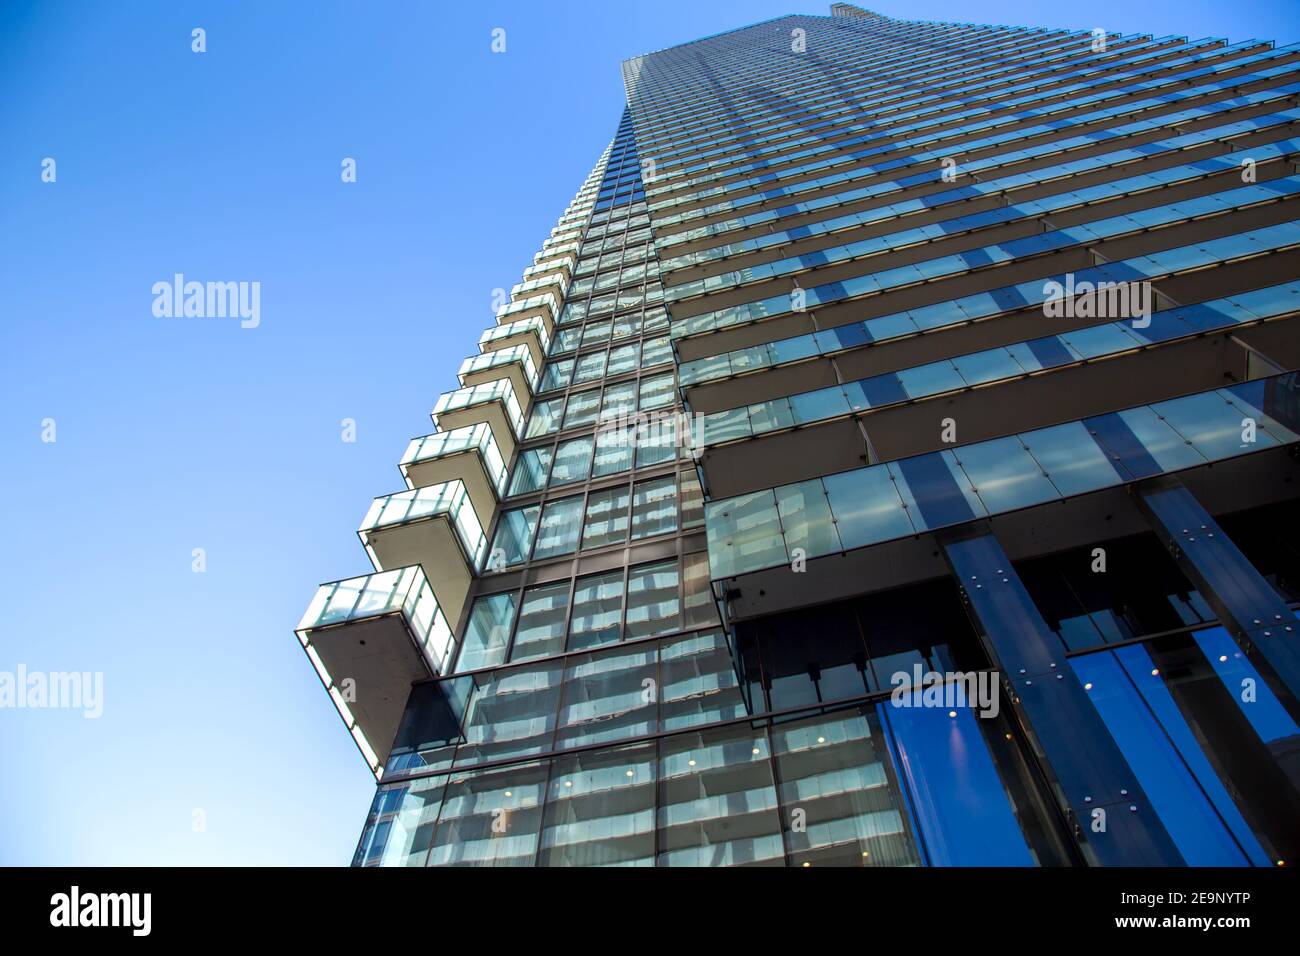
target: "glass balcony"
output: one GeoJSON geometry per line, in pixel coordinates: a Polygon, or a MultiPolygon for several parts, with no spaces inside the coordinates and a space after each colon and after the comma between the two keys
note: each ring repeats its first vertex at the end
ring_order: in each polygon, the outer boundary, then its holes
{"type": "Polygon", "coordinates": [[[519,344],[525,345],[529,351],[535,366],[540,367],[544,361],[551,342],[550,329],[540,317],[519,320],[487,329],[480,337],[479,343],[481,351],[485,353],[510,348],[519,344]]]}
{"type": "Polygon", "coordinates": [[[501,325],[536,316],[542,319],[548,332],[552,332],[559,313],[560,301],[554,292],[546,292],[518,301],[513,301],[502,306],[497,312],[497,324],[501,325]]]}
{"type": "Polygon", "coordinates": [[[1087,419],[902,459],[705,504],[711,580],[719,580],[790,563],[799,551],[806,559],[843,552],[1168,473],[1300,441],[1299,373],[1288,373],[1087,419]]]}
{"type": "Polygon", "coordinates": [[[504,492],[508,469],[490,428],[486,422],[412,439],[399,464],[400,469],[409,489],[416,489],[452,481],[460,481],[464,484],[481,525],[488,526],[500,497],[504,492]]]}
{"type": "Polygon", "coordinates": [[[454,655],[452,632],[420,567],[410,566],[321,585],[296,629],[297,636],[373,774],[381,776],[410,693],[410,684],[439,674],[454,655]]]}
{"type": "Polygon", "coordinates": [[[526,268],[523,274],[524,282],[529,282],[549,276],[559,276],[564,284],[568,282],[576,265],[576,258],[571,255],[564,255],[544,260],[526,268]]]}
{"type": "Polygon", "coordinates": [[[483,527],[472,505],[464,483],[458,480],[375,498],[359,530],[359,535],[376,568],[382,570],[419,564],[449,620],[458,621],[474,572],[482,558],[486,543],[483,527]]]}
{"type": "Polygon", "coordinates": [[[431,415],[435,426],[444,432],[468,425],[486,422],[490,427],[503,456],[507,460],[513,455],[516,441],[521,434],[524,424],[524,415],[514,388],[508,379],[499,379],[485,383],[458,389],[442,394],[431,415]]]}
{"type": "Polygon", "coordinates": [[[504,378],[510,380],[517,396],[531,397],[537,388],[539,366],[534,362],[527,346],[522,343],[505,349],[500,349],[467,358],[460,367],[458,377],[462,386],[472,386],[504,378]]]}
{"type": "Polygon", "coordinates": [[[511,297],[513,301],[520,301],[539,296],[548,292],[554,295],[558,299],[562,299],[567,285],[567,279],[557,273],[553,273],[522,281],[511,288],[511,297]]]}

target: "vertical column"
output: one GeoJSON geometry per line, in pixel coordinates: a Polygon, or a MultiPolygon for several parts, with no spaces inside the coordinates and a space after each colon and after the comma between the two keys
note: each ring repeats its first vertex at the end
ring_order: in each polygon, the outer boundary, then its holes
{"type": "Polygon", "coordinates": [[[1061,643],[1048,627],[994,535],[984,526],[967,527],[964,531],[941,537],[940,543],[990,657],[1003,676],[1003,686],[1022,725],[1028,731],[1058,788],[1057,796],[1075,826],[1075,835],[1086,855],[1098,865],[1121,866],[1183,865],[1184,861],[1065,656],[1061,643]]]}
{"type": "Polygon", "coordinates": [[[1163,477],[1137,485],[1135,497],[1140,508],[1185,575],[1192,582],[1292,717],[1300,722],[1300,622],[1270,584],[1257,571],[1186,487],[1174,477],[1163,477]]]}

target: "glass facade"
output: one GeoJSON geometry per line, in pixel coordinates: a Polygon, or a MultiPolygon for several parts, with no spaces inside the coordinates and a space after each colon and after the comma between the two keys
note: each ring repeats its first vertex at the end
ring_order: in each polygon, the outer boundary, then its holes
{"type": "Polygon", "coordinates": [[[1292,543],[1300,470],[1300,183],[1292,161],[1300,148],[1300,45],[898,20],[839,3],[829,16],[788,15],[623,62],[626,105],[611,142],[432,412],[437,433],[413,440],[400,464],[408,490],[375,500],[361,530],[369,552],[413,566],[324,586],[299,633],[379,783],[353,862],[357,866],[1280,866],[1300,854],[1300,551],[1292,543]],[[349,651],[377,620],[402,622],[419,664],[390,670],[387,711],[352,710],[339,693],[349,651]],[[401,532],[444,518],[450,537],[401,532]]]}

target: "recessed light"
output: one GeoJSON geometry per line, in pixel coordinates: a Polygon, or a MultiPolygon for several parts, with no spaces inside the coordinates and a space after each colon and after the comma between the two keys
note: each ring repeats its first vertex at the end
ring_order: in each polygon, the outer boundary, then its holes
{"type": "Polygon", "coordinates": [[[752,751],[753,755],[759,755],[760,751],[759,747],[754,747],[752,751]]]}
{"type": "Polygon", "coordinates": [[[953,710],[949,711],[949,717],[952,718],[956,718],[957,716],[957,711],[953,710]]]}
{"type": "Polygon", "coordinates": [[[804,862],[803,862],[802,866],[806,868],[812,866],[811,862],[807,861],[806,861],[804,862]]]}
{"type": "Polygon", "coordinates": [[[826,740],[824,736],[819,736],[817,739],[817,743],[820,744],[824,744],[826,740]]]}
{"type": "Polygon", "coordinates": [[[1153,668],[1151,672],[1152,676],[1158,676],[1160,672],[1158,668],[1153,668]]]}
{"type": "Polygon", "coordinates": [[[1227,655],[1222,655],[1218,658],[1220,662],[1226,662],[1228,659],[1227,655]]]}
{"type": "Polygon", "coordinates": [[[1093,688],[1093,684],[1090,682],[1088,682],[1084,684],[1085,690],[1090,690],[1093,688]]]}
{"type": "Polygon", "coordinates": [[[688,760],[688,765],[694,767],[697,763],[695,759],[692,759],[688,760]]]}
{"type": "Polygon", "coordinates": [[[626,776],[630,778],[634,776],[634,771],[630,769],[626,771],[626,776]]]}
{"type": "Polygon", "coordinates": [[[509,797],[513,796],[512,795],[512,791],[508,790],[504,792],[504,796],[509,797]]]}
{"type": "Polygon", "coordinates": [[[570,781],[566,780],[565,782],[564,780],[564,786],[570,789],[573,785],[572,781],[570,781]]]}

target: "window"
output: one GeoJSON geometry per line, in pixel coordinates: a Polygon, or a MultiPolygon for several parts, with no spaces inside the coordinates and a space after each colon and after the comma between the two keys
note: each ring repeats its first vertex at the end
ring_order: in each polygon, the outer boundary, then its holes
{"type": "Polygon", "coordinates": [[[623,574],[621,570],[579,579],[576,583],[573,601],[573,613],[568,642],[568,650],[579,650],[617,642],[620,637],[623,596],[623,574]]]}
{"type": "Polygon", "coordinates": [[[581,356],[577,362],[573,379],[574,384],[581,384],[599,379],[605,374],[606,354],[603,350],[581,356]]]}
{"type": "Polygon", "coordinates": [[[638,344],[634,344],[613,348],[609,354],[606,372],[606,376],[614,376],[635,370],[638,364],[640,348],[638,344]]]}
{"type": "Polygon", "coordinates": [[[525,591],[519,614],[518,628],[510,658],[512,662],[558,654],[563,650],[565,626],[568,608],[569,581],[562,581],[557,583],[540,586],[525,591]]]}
{"type": "Polygon", "coordinates": [[[677,441],[677,421],[675,415],[655,415],[640,423],[636,433],[637,440],[636,467],[642,468],[674,460],[676,455],[677,441]]]}
{"type": "Polygon", "coordinates": [[[516,464],[508,494],[514,495],[532,492],[544,487],[548,470],[552,459],[553,450],[550,446],[522,452],[516,464]]]}
{"type": "Polygon", "coordinates": [[[628,537],[629,523],[628,513],[629,493],[627,486],[623,486],[605,491],[591,493],[588,498],[583,535],[583,547],[599,547],[625,541],[628,537]]]}
{"type": "Polygon", "coordinates": [[[687,529],[704,525],[703,494],[695,471],[682,471],[680,476],[681,496],[681,512],[682,528],[687,529]]]}
{"type": "Polygon", "coordinates": [[[565,359],[551,362],[546,365],[542,380],[539,387],[539,391],[546,391],[565,387],[569,384],[574,367],[574,359],[565,359]]]}
{"type": "Polygon", "coordinates": [[[710,586],[708,559],[707,552],[699,552],[684,556],[683,575],[683,588],[685,596],[685,628],[715,627],[720,625],[719,615],[710,586]]]}
{"type": "Polygon", "coordinates": [[[635,381],[606,387],[603,397],[600,416],[602,420],[629,415],[635,411],[637,387],[635,381]]]}
{"type": "Polygon", "coordinates": [[[516,605],[516,596],[512,592],[478,598],[474,603],[464,638],[463,647],[455,669],[457,673],[496,665],[504,662],[516,605]]]}
{"type": "Polygon", "coordinates": [[[584,480],[590,471],[594,441],[593,437],[588,436],[560,443],[556,450],[554,466],[552,470],[550,482],[553,486],[584,480]]]}
{"type": "Polygon", "coordinates": [[[628,640],[665,633],[677,630],[680,605],[678,593],[678,570],[676,560],[630,569],[627,590],[627,607],[625,636],[628,640]]]}
{"type": "Polygon", "coordinates": [[[677,527],[676,498],[676,480],[674,475],[663,478],[635,484],[632,506],[632,538],[640,538],[674,531],[677,527]]]}
{"type": "Polygon", "coordinates": [[[640,398],[639,407],[643,410],[674,404],[674,376],[670,374],[642,379],[640,383],[640,398]]]}
{"type": "Polygon", "coordinates": [[[534,558],[539,559],[572,553],[577,547],[583,512],[583,499],[581,495],[547,503],[541,517],[534,558]]]}
{"type": "Polygon", "coordinates": [[[632,467],[633,443],[631,429],[606,429],[598,430],[594,463],[592,473],[594,477],[612,474],[628,470],[632,467]]]}
{"type": "Polygon", "coordinates": [[[506,567],[526,561],[537,525],[540,506],[532,506],[503,512],[499,521],[489,554],[486,568],[491,571],[499,571],[506,567]]]}
{"type": "Polygon", "coordinates": [[[564,423],[565,429],[591,424],[595,421],[600,402],[600,390],[587,391],[575,393],[570,396],[564,423]]]}
{"type": "Polygon", "coordinates": [[[564,404],[564,398],[558,398],[552,400],[540,402],[535,405],[532,413],[525,437],[530,439],[554,432],[560,427],[560,422],[564,404]]]}
{"type": "Polygon", "coordinates": [[[667,336],[653,339],[646,340],[643,345],[642,365],[647,367],[672,361],[672,349],[667,336]]]}

